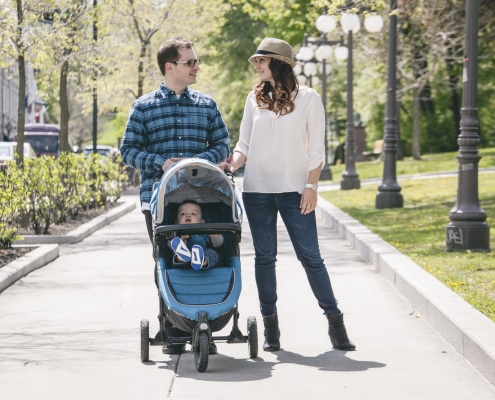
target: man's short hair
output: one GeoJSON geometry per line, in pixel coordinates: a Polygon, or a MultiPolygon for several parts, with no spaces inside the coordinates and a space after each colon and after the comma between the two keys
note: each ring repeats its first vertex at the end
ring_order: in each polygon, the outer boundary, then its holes
{"type": "Polygon", "coordinates": [[[189,49],[194,47],[194,43],[190,40],[180,37],[174,38],[168,39],[162,43],[157,52],[157,59],[158,65],[163,76],[165,75],[165,64],[168,62],[173,62],[179,60],[179,49],[189,49]]]}

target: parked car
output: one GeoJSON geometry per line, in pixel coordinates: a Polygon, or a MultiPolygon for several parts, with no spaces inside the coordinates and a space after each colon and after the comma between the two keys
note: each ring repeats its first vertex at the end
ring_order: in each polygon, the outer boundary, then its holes
{"type": "Polygon", "coordinates": [[[46,124],[35,123],[31,124],[26,124],[24,131],[24,143],[30,143],[38,156],[46,155],[58,157],[60,153],[60,126],[53,124],[46,124]]]}
{"type": "MultiPolygon", "coordinates": [[[[113,146],[105,145],[97,145],[97,153],[103,156],[107,156],[110,157],[114,155],[114,148],[111,147],[113,146]]],[[[84,148],[84,153],[85,157],[88,157],[93,151],[93,145],[89,145],[84,148]]]]}
{"type": "MultiPolygon", "coordinates": [[[[0,142],[0,164],[5,164],[6,161],[10,161],[15,160],[16,149],[17,147],[17,142],[0,142]]],[[[24,143],[24,157],[33,159],[37,157],[36,153],[33,148],[29,143],[24,143]]]]}

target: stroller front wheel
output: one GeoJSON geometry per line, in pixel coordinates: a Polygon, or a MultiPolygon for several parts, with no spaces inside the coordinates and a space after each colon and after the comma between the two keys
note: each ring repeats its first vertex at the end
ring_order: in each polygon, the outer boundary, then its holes
{"type": "Polygon", "coordinates": [[[195,351],[195,362],[198,372],[205,372],[208,366],[209,352],[210,344],[208,332],[204,331],[199,333],[198,341],[198,345],[195,351]]]}

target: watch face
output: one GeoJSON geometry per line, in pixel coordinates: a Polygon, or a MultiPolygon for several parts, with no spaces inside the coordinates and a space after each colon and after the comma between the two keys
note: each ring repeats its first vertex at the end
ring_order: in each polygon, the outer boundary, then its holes
{"type": "Polygon", "coordinates": [[[318,187],[319,186],[315,183],[312,184],[312,189],[315,191],[317,191],[318,187]]]}

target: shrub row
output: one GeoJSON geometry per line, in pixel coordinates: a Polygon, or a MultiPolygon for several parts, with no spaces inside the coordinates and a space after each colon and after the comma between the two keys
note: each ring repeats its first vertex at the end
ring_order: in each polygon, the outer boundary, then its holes
{"type": "Polygon", "coordinates": [[[26,159],[22,165],[18,166],[14,161],[5,165],[0,174],[0,248],[9,248],[15,240],[19,239],[18,231],[20,227],[30,226],[36,234],[47,234],[51,224],[60,224],[77,216],[80,211],[105,206],[116,201],[120,198],[127,176],[119,156],[115,158],[105,157],[98,154],[93,154],[89,157],[79,154],[63,154],[57,159],[50,157],[40,157],[36,159],[26,159]]]}

